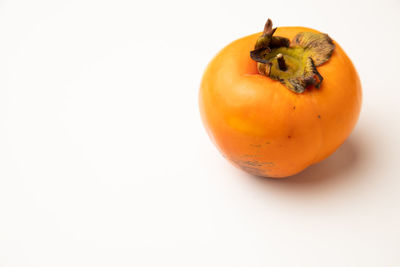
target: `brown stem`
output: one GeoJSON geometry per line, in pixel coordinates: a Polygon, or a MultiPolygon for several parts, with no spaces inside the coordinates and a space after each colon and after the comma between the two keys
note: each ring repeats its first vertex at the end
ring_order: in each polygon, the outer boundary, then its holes
{"type": "Polygon", "coordinates": [[[303,93],[308,86],[312,85],[319,88],[323,79],[316,67],[320,66],[330,59],[335,47],[335,45],[332,40],[327,34],[308,32],[299,32],[294,36],[292,41],[285,37],[279,36],[272,36],[275,32],[276,28],[272,28],[272,21],[269,19],[265,25],[263,33],[257,38],[254,50],[250,52],[250,58],[257,62],[257,67],[259,74],[263,75],[272,79],[279,81],[290,90],[295,93],[303,93]]]}
{"type": "Polygon", "coordinates": [[[277,57],[277,60],[279,68],[281,71],[285,71],[287,70],[287,66],[283,56],[280,52],[276,57],[277,57]]]}

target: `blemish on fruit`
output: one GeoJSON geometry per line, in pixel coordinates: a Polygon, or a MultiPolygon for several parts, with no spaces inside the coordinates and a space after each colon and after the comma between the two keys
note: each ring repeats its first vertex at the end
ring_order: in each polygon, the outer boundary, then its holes
{"type": "Polygon", "coordinates": [[[321,117],[322,116],[318,115],[318,118],[321,119],[321,117]]]}
{"type": "Polygon", "coordinates": [[[270,167],[275,166],[274,162],[259,161],[255,160],[234,160],[234,162],[241,166],[261,167],[270,167]]]}
{"type": "Polygon", "coordinates": [[[246,154],[242,157],[248,158],[246,157],[259,157],[259,155],[251,154],[246,154]]]}
{"type": "Polygon", "coordinates": [[[261,144],[250,144],[250,146],[259,148],[260,146],[261,148],[261,144]]]}

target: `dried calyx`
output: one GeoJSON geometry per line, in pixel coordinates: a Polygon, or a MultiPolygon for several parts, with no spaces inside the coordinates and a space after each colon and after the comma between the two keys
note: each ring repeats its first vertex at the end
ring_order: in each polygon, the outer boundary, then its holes
{"type": "Polygon", "coordinates": [[[259,73],[266,76],[279,81],[292,91],[298,93],[304,92],[308,85],[313,85],[318,89],[323,79],[316,67],[329,60],[335,47],[331,39],[327,34],[307,32],[301,32],[296,35],[292,41],[286,38],[273,35],[277,28],[272,28],[272,23],[269,18],[262,34],[257,40],[254,50],[250,54],[251,58],[257,62],[257,66],[259,73]]]}

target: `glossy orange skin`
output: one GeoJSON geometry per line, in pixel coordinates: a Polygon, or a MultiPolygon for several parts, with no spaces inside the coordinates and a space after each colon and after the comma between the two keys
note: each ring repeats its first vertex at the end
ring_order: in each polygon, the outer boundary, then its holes
{"type": "MultiPolygon", "coordinates": [[[[203,122],[209,135],[222,154],[235,165],[254,175],[270,177],[285,177],[293,175],[326,158],[342,144],[352,131],[358,119],[361,106],[361,87],[358,75],[351,61],[339,45],[335,42],[335,48],[331,58],[317,69],[324,78],[320,89],[311,87],[301,94],[294,93],[279,82],[258,74],[256,63],[250,58],[249,54],[261,32],[234,41],[217,54],[209,64],[202,79],[199,97],[200,110],[203,122]]],[[[279,27],[274,36],[282,36],[291,39],[299,32],[306,31],[318,32],[311,29],[299,27],[279,27]]]]}

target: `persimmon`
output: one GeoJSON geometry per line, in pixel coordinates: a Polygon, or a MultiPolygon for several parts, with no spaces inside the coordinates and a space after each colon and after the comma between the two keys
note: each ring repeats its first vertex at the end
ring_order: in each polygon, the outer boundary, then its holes
{"type": "Polygon", "coordinates": [[[233,164],[247,172],[255,175],[275,178],[291,176],[328,157],[343,143],[352,131],[358,119],[361,106],[361,85],[357,72],[350,59],[339,45],[327,35],[309,28],[299,27],[286,27],[272,28],[272,23],[269,19],[262,33],[256,33],[234,41],[221,50],[207,66],[200,86],[199,99],[200,113],[207,132],[221,153],[233,164]]]}

